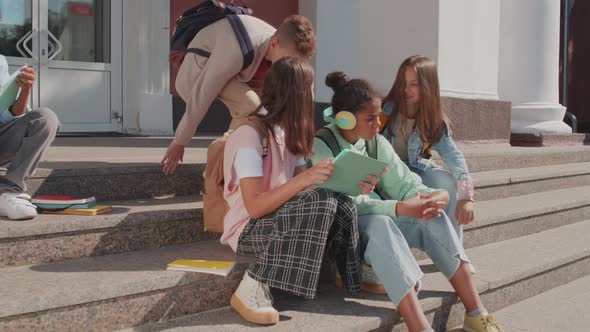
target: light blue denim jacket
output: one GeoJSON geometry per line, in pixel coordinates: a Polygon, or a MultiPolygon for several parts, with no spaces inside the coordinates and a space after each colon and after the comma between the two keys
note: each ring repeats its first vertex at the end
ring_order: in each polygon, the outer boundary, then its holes
{"type": "MultiPolygon", "coordinates": [[[[452,131],[446,126],[441,135],[439,140],[436,144],[432,144],[431,149],[437,151],[441,158],[447,166],[450,173],[457,183],[459,196],[463,198],[473,199],[473,185],[465,158],[452,139],[452,131]]],[[[416,127],[408,139],[408,164],[410,168],[425,172],[433,168],[438,167],[432,159],[426,160],[420,157],[422,150],[423,144],[420,133],[420,130],[416,127]]],[[[383,112],[390,116],[394,104],[390,102],[383,107],[383,112]]],[[[395,135],[390,135],[389,130],[385,129],[383,134],[394,146],[395,139],[395,135]]],[[[394,134],[399,123],[399,117],[395,118],[392,131],[394,134]]]]}

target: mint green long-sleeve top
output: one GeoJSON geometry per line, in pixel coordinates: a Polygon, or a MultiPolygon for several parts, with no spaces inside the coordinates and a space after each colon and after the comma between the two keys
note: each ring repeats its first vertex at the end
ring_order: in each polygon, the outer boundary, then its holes
{"type": "MultiPolygon", "coordinates": [[[[397,201],[403,201],[415,197],[418,192],[423,193],[431,193],[435,189],[431,189],[421,184],[412,176],[410,171],[397,155],[391,145],[383,135],[377,135],[377,159],[388,163],[388,171],[380,177],[379,187],[391,198],[386,200],[381,199],[375,192],[368,194],[351,197],[357,208],[359,215],[376,214],[380,214],[389,216],[397,219],[396,208],[397,201]]],[[[365,140],[361,138],[355,144],[351,144],[341,135],[339,130],[333,123],[327,126],[334,133],[339,144],[342,149],[347,149],[368,156],[365,140]]],[[[327,158],[334,158],[332,152],[325,142],[315,136],[313,145],[314,153],[311,158],[311,163],[314,165],[327,158]]]]}

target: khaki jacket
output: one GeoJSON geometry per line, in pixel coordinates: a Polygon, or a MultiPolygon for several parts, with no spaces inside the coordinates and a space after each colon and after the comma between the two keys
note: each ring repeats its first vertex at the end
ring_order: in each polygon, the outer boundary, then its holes
{"type": "Polygon", "coordinates": [[[174,143],[182,145],[188,144],[214,99],[220,95],[228,83],[235,79],[241,82],[246,82],[250,81],[267,53],[271,38],[274,34],[276,29],[260,19],[246,15],[239,15],[251,40],[255,53],[254,59],[251,65],[242,70],[243,56],[233,30],[228,20],[223,19],[208,26],[201,30],[189,44],[188,48],[199,48],[211,53],[209,59],[193,53],[187,54],[179,70],[176,82],[176,88],[179,94],[187,104],[185,113],[177,128],[174,143]]]}

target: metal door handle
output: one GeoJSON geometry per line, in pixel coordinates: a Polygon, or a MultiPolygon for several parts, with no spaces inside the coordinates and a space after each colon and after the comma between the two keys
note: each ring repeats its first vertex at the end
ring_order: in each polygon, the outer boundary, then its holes
{"type": "MultiPolygon", "coordinates": [[[[57,47],[57,50],[54,51],[53,54],[50,55],[48,59],[50,61],[54,59],[63,49],[63,47],[61,43],[59,41],[51,32],[52,31],[47,30],[48,35],[53,41],[57,47]]],[[[49,45],[51,45],[50,43],[49,45]]]]}
{"type": "Polygon", "coordinates": [[[28,37],[23,40],[22,44],[22,48],[28,52],[35,63],[39,63],[39,59],[34,55],[32,50],[27,46],[27,42],[31,40],[37,32],[38,31],[37,29],[33,29],[28,37]]]}
{"type": "Polygon", "coordinates": [[[21,43],[31,35],[33,31],[31,30],[17,41],[16,44],[16,48],[19,53],[24,57],[28,57],[30,56],[26,54],[21,47],[21,43]]]}

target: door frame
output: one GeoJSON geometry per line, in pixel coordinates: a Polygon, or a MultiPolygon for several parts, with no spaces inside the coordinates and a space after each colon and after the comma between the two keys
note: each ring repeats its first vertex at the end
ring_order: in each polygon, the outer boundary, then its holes
{"type": "Polygon", "coordinates": [[[122,46],[123,34],[123,0],[111,0],[110,17],[110,63],[98,63],[56,60],[49,60],[49,51],[48,16],[49,0],[31,0],[31,30],[33,35],[31,46],[32,56],[28,58],[6,56],[9,65],[13,67],[25,63],[34,67],[37,75],[31,95],[31,104],[34,109],[44,106],[41,100],[43,86],[41,82],[49,75],[49,69],[65,70],[104,71],[110,72],[110,108],[109,113],[110,123],[72,123],[62,124],[61,132],[123,132],[122,110],[123,106],[123,74],[122,70],[123,54],[122,46]]]}

